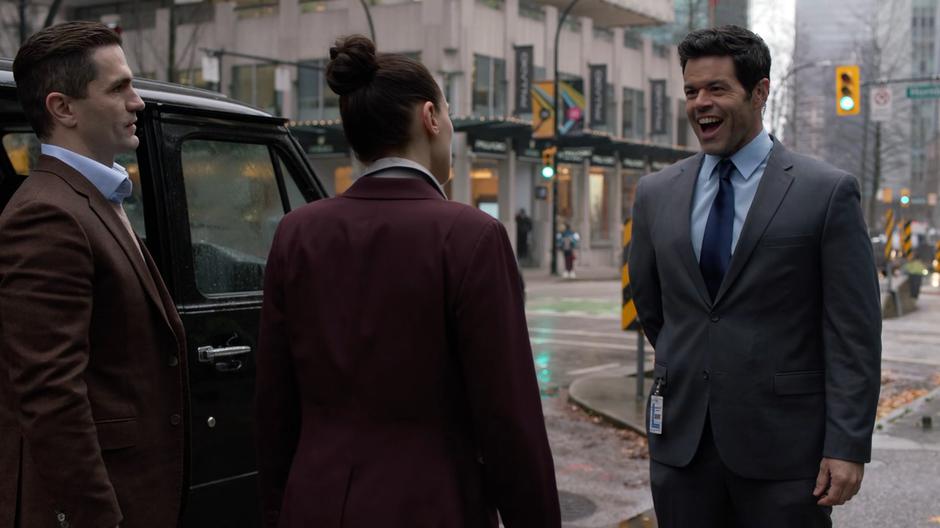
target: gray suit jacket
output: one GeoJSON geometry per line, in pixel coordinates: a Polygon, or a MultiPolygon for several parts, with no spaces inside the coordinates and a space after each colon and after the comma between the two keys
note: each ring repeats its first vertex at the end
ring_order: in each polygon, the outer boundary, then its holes
{"type": "Polygon", "coordinates": [[[880,385],[880,300],[872,249],[860,208],[858,184],[855,177],[819,161],[790,152],[776,141],[723,282],[713,304],[699,269],[690,238],[690,213],[694,185],[703,157],[702,153],[639,180],[635,205],[632,249],[629,262],[631,285],[642,327],[655,349],[655,377],[662,382],[664,401],[663,434],[650,434],[651,457],[662,463],[679,467],[689,464],[696,451],[708,412],[721,460],[734,472],[747,478],[790,479],[815,477],[822,456],[867,463],[870,459],[871,437],[880,385]]]}

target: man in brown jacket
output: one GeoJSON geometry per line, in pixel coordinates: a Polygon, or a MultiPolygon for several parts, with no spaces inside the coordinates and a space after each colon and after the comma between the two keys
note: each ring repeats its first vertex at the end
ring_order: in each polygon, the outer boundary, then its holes
{"type": "Polygon", "coordinates": [[[121,205],[133,186],[123,168],[113,162],[116,154],[136,149],[135,114],[145,106],[135,90],[118,35],[99,23],[74,22],[51,27],[32,36],[20,49],[13,67],[21,104],[42,143],[42,155],[0,217],[0,526],[31,528],[172,527],[178,523],[185,484],[186,411],[184,337],[180,319],[146,247],[134,233],[121,205]]]}

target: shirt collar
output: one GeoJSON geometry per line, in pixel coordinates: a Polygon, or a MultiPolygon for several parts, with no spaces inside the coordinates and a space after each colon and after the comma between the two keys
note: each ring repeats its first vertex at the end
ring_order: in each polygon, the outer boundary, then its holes
{"type": "Polygon", "coordinates": [[[105,198],[112,202],[121,203],[132,193],[133,185],[125,168],[116,163],[109,167],[97,161],[64,148],[44,143],[41,146],[41,153],[58,159],[71,167],[81,174],[93,184],[105,198]]]}
{"type": "MultiPolygon", "coordinates": [[[[766,129],[762,131],[746,145],[731,156],[730,158],[735,167],[746,181],[755,173],[757,169],[767,158],[773,147],[773,141],[766,129]]],[[[708,178],[710,178],[714,169],[722,158],[717,156],[706,154],[703,162],[702,173],[708,178]]]]}
{"type": "Polygon", "coordinates": [[[415,171],[423,175],[426,180],[433,184],[436,190],[446,199],[446,195],[443,188],[433,175],[422,165],[409,159],[396,157],[385,157],[377,160],[365,168],[359,177],[364,177],[370,175],[392,168],[403,168],[415,171]]]}

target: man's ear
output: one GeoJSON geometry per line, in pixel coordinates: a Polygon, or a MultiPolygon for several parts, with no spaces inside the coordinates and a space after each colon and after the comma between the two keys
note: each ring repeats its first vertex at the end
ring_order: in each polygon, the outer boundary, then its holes
{"type": "Polygon", "coordinates": [[[421,113],[422,123],[426,132],[430,136],[435,136],[440,133],[441,129],[440,123],[434,103],[427,101],[421,105],[421,113]]]}
{"type": "Polygon", "coordinates": [[[60,92],[51,92],[46,97],[45,101],[46,109],[52,117],[54,125],[60,125],[66,128],[74,128],[77,124],[77,119],[75,115],[71,104],[74,99],[60,92]]]}
{"type": "Polygon", "coordinates": [[[769,95],[769,87],[770,81],[766,78],[762,78],[755,86],[752,92],[752,99],[757,108],[763,108],[767,103],[769,95]]]}

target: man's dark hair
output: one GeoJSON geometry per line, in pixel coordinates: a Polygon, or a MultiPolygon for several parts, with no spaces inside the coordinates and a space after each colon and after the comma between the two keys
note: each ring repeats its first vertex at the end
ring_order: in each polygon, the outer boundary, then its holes
{"type": "Polygon", "coordinates": [[[32,35],[19,50],[13,63],[13,72],[17,87],[17,94],[29,122],[40,139],[47,139],[52,130],[53,124],[51,115],[47,112],[45,100],[49,93],[59,92],[79,100],[87,96],[87,86],[97,77],[97,70],[91,56],[97,48],[122,44],[121,36],[100,22],[75,21],[63,23],[46,28],[32,35]]]}
{"type": "Polygon", "coordinates": [[[730,56],[733,60],[736,78],[750,95],[761,79],[770,77],[771,61],[770,52],[765,42],[756,34],[744,28],[734,25],[726,25],[720,27],[697,30],[688,34],[678,46],[678,51],[683,72],[689,60],[705,57],[720,56],[730,56]]]}
{"type": "Polygon", "coordinates": [[[340,110],[345,136],[360,160],[367,163],[372,162],[405,145],[409,139],[414,107],[416,103],[431,102],[437,111],[442,111],[443,96],[436,82],[423,64],[404,55],[377,53],[373,42],[360,34],[338,39],[330,52],[331,58],[326,71],[326,80],[332,90],[340,96],[340,110]]]}

